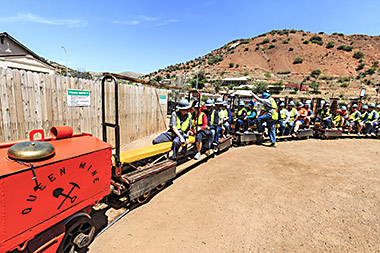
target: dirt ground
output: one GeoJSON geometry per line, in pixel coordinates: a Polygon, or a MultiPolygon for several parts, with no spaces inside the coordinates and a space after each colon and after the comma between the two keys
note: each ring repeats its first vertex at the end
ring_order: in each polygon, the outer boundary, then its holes
{"type": "Polygon", "coordinates": [[[311,139],[303,141],[281,142],[276,149],[262,146],[250,146],[234,148],[198,166],[176,179],[172,184],[152,198],[148,203],[133,210],[96,239],[90,247],[90,252],[245,252],[253,251],[298,252],[324,251],[343,252],[363,252],[380,251],[380,140],[349,139],[339,140],[319,140],[311,139]]]}

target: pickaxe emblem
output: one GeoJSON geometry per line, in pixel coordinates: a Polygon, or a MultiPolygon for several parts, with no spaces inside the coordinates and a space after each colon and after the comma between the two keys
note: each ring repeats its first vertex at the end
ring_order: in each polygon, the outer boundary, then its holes
{"type": "Polygon", "coordinates": [[[68,183],[72,185],[72,187],[68,194],[65,194],[63,193],[64,189],[62,188],[56,188],[53,192],[53,196],[57,198],[59,198],[59,196],[63,196],[64,198],[64,199],[60,205],[59,204],[58,210],[60,209],[63,204],[66,200],[66,199],[70,199],[72,204],[73,203],[74,203],[77,197],[78,196],[70,196],[70,195],[75,188],[76,188],[80,189],[79,185],[75,183],[72,182],[68,183]]]}

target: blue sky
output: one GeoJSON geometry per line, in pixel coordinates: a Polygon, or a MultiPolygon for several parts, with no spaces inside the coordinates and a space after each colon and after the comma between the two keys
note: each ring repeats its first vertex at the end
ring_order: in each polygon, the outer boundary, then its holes
{"type": "Polygon", "coordinates": [[[248,1],[216,0],[170,1],[166,0],[114,1],[83,0],[47,1],[11,0],[13,1],[2,1],[0,11],[0,32],[7,32],[39,55],[65,65],[65,55],[61,45],[67,49],[68,66],[74,69],[102,72],[113,72],[132,71],[142,73],[149,73],[172,64],[184,62],[206,54],[235,39],[242,38],[250,38],[275,29],[296,29],[315,32],[354,34],[380,35],[380,0],[347,0],[343,1],[331,0],[304,0],[248,1]]]}

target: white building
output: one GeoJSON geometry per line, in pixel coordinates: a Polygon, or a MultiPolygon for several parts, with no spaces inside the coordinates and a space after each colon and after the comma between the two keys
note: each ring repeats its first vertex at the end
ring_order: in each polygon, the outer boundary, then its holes
{"type": "Polygon", "coordinates": [[[248,83],[250,79],[250,77],[246,76],[245,77],[229,78],[222,79],[222,85],[229,85],[231,84],[236,86],[239,85],[244,85],[242,86],[248,85],[248,83]]]}
{"type": "Polygon", "coordinates": [[[44,59],[33,52],[15,39],[5,32],[0,34],[0,67],[5,68],[9,68],[37,72],[51,74],[55,74],[55,68],[51,65],[44,59]]]}

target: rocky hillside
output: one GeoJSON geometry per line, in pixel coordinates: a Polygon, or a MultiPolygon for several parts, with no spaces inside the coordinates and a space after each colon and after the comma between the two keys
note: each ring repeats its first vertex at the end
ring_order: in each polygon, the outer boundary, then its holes
{"type": "Polygon", "coordinates": [[[349,88],[357,90],[364,86],[375,93],[376,85],[380,85],[379,67],[380,55],[380,36],[346,35],[339,33],[329,35],[321,33],[317,34],[301,31],[284,29],[272,31],[253,38],[235,40],[208,54],[186,62],[169,66],[164,69],[151,74],[149,78],[163,79],[177,79],[182,76],[192,78],[195,74],[199,60],[200,70],[204,72],[209,85],[215,84],[220,80],[227,77],[249,76],[253,80],[266,80],[270,82],[281,80],[292,83],[302,83],[309,86],[312,82],[319,83],[322,90],[345,88],[342,92],[348,92],[349,88]],[[311,75],[313,71],[318,75],[311,75]]]}

